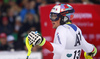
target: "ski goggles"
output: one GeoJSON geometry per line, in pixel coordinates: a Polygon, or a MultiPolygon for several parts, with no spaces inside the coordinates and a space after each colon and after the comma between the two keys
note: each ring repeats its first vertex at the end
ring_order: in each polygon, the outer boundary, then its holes
{"type": "Polygon", "coordinates": [[[73,8],[72,10],[68,10],[60,13],[55,13],[51,12],[50,15],[50,17],[51,21],[55,21],[59,20],[59,18],[62,14],[62,16],[66,16],[66,14],[73,13],[75,12],[73,8]]]}
{"type": "Polygon", "coordinates": [[[59,18],[59,14],[55,13],[52,13],[51,11],[50,16],[50,20],[53,21],[57,21],[59,18]]]}

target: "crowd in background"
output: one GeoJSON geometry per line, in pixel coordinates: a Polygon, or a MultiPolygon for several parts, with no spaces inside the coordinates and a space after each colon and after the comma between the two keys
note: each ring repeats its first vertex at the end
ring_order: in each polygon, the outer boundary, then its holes
{"type": "MultiPolygon", "coordinates": [[[[10,51],[21,50],[27,50],[26,46],[25,45],[25,38],[30,31],[36,31],[36,30],[41,34],[40,24],[39,13],[39,6],[42,6],[53,3],[59,4],[60,3],[78,3],[89,4],[87,3],[94,4],[100,4],[100,0],[0,0],[0,51],[6,50],[10,51]]],[[[35,47],[33,47],[32,51],[41,51],[41,47],[37,46],[35,47]]]]}

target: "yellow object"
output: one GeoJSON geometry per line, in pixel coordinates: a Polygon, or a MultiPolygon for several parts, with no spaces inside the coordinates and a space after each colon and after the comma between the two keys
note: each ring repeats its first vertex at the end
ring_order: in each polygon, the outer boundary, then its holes
{"type": "Polygon", "coordinates": [[[85,59],[93,59],[91,56],[87,55],[87,53],[85,51],[84,54],[85,59]]]}
{"type": "Polygon", "coordinates": [[[39,46],[43,46],[45,44],[46,40],[44,37],[42,43],[39,44],[39,46]]]}
{"type": "Polygon", "coordinates": [[[30,56],[32,47],[32,43],[30,46],[28,37],[26,37],[26,46],[28,50],[27,56],[30,56]]]}
{"type": "Polygon", "coordinates": [[[91,52],[95,54],[92,56],[95,56],[97,52],[97,48],[94,46],[95,49],[93,50],[95,51],[91,52]]]}
{"type": "Polygon", "coordinates": [[[71,24],[71,22],[67,22],[66,24],[71,24]]]}

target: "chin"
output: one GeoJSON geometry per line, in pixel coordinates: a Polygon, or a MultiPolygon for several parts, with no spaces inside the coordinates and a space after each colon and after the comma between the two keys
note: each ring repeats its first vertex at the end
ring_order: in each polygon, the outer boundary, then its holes
{"type": "Polygon", "coordinates": [[[56,29],[58,27],[53,27],[53,29],[56,29]]]}

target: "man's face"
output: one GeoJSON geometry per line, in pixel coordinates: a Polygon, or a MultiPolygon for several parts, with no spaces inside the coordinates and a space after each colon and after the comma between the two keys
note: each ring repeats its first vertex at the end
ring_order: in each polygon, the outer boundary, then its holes
{"type": "Polygon", "coordinates": [[[8,20],[3,20],[2,22],[4,26],[7,26],[8,24],[8,20]]]}
{"type": "Polygon", "coordinates": [[[51,21],[54,29],[56,29],[60,24],[60,20],[62,18],[59,18],[59,20],[55,21],[51,21]]]}
{"type": "Polygon", "coordinates": [[[7,39],[5,38],[0,38],[0,41],[2,45],[5,45],[7,43],[7,39]]]}

